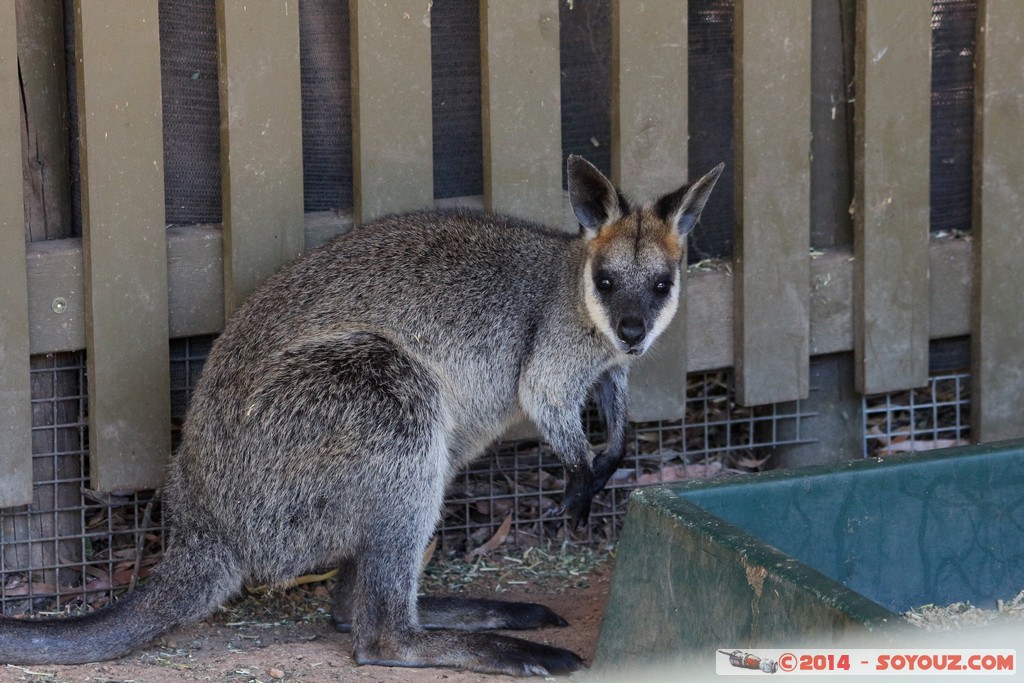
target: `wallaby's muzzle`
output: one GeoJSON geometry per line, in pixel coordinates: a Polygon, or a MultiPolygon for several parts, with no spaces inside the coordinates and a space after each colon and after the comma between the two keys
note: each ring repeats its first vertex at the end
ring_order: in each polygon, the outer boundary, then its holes
{"type": "Polygon", "coordinates": [[[637,316],[626,316],[621,319],[618,324],[616,330],[620,340],[627,346],[626,352],[632,355],[638,355],[643,351],[643,347],[642,343],[646,337],[647,331],[645,323],[643,319],[637,316]]]}

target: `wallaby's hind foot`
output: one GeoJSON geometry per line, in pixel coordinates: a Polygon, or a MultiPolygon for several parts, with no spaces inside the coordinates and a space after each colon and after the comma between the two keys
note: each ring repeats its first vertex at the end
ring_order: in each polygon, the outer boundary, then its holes
{"type": "MultiPolygon", "coordinates": [[[[421,596],[418,600],[419,627],[430,630],[486,631],[491,630],[524,630],[567,626],[568,622],[546,606],[535,603],[518,602],[444,596],[421,596]]],[[[339,610],[337,601],[332,612],[332,620],[336,629],[340,632],[346,633],[352,631],[351,613],[347,608],[339,610]]]]}
{"type": "Polygon", "coordinates": [[[516,638],[491,634],[412,630],[390,632],[371,645],[357,643],[353,654],[357,664],[416,667],[442,667],[516,676],[552,676],[569,674],[584,667],[584,660],[569,650],[516,638]]]}
{"type": "MultiPolygon", "coordinates": [[[[543,604],[445,596],[420,596],[417,601],[418,622],[421,628],[434,630],[441,629],[465,631],[507,630],[521,630],[568,626],[567,621],[543,604]]],[[[332,622],[338,632],[351,632],[354,594],[356,587],[356,568],[353,562],[343,562],[332,588],[332,622]]]]}
{"type": "Polygon", "coordinates": [[[567,626],[568,622],[543,604],[445,596],[422,596],[418,602],[420,626],[427,629],[442,629],[472,631],[510,629],[520,630],[567,626]]]}

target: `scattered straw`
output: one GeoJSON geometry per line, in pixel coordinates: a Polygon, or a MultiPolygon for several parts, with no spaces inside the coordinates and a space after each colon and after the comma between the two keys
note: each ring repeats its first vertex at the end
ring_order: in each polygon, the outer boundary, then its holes
{"type": "Polygon", "coordinates": [[[1002,623],[1012,620],[1024,620],[1024,590],[1008,602],[998,599],[996,609],[981,609],[967,602],[957,602],[946,606],[926,605],[912,609],[902,614],[907,622],[926,631],[946,631],[967,629],[1002,623]]]}

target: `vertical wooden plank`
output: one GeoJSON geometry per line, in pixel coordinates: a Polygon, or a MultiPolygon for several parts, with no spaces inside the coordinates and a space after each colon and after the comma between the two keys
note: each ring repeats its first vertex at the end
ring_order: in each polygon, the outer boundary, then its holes
{"type": "Polygon", "coordinates": [[[19,91],[15,5],[13,0],[0,0],[0,92],[7,93],[0,101],[0,148],[8,151],[0,157],[0,476],[0,508],[30,503],[32,499],[31,397],[30,391],[27,276],[26,271],[21,155],[12,151],[21,149],[21,132],[19,98],[10,95],[19,91]]]}
{"type": "MultiPolygon", "coordinates": [[[[638,198],[651,199],[674,190],[685,182],[688,157],[688,51],[687,46],[688,2],[677,0],[652,0],[642,3],[613,0],[612,8],[612,180],[626,193],[638,198]]],[[[651,349],[634,367],[631,373],[630,420],[641,421],[681,418],[685,412],[686,382],[686,331],[685,258],[679,286],[683,288],[676,317],[651,349]]]]}
{"type": "Polygon", "coordinates": [[[290,0],[271,2],[246,2],[242,0],[218,0],[217,5],[224,244],[225,312],[228,316],[261,282],[300,254],[304,243],[298,1],[290,0]]]}
{"type": "MultiPolygon", "coordinates": [[[[855,3],[848,0],[836,2],[812,2],[811,105],[811,128],[813,132],[811,146],[811,245],[816,248],[853,247],[853,221],[850,209],[853,197],[851,132],[853,119],[852,90],[855,76],[855,3]]],[[[851,373],[849,389],[854,388],[851,373]]]]}
{"type": "Polygon", "coordinates": [[[561,226],[563,205],[560,95],[560,70],[558,0],[481,0],[481,75],[484,157],[484,201],[486,209],[511,214],[553,226],[561,226]]]}
{"type": "MultiPolygon", "coordinates": [[[[71,204],[68,133],[69,116],[65,48],[64,3],[15,0],[22,115],[22,147],[26,241],[52,246],[73,235],[71,204]]],[[[32,432],[33,510],[56,511],[51,514],[6,517],[3,521],[0,536],[31,541],[4,555],[7,572],[44,567],[41,576],[44,583],[70,585],[77,580],[74,572],[59,572],[56,568],[63,563],[81,560],[82,546],[76,537],[82,534],[82,519],[76,508],[81,502],[81,483],[84,464],[73,452],[79,448],[77,429],[39,430],[35,427],[65,420],[67,409],[77,401],[50,404],[46,399],[81,395],[81,378],[78,372],[53,369],[75,358],[50,353],[31,356],[32,432]],[[68,443],[72,433],[76,443],[68,443]]],[[[36,251],[29,246],[26,260],[29,276],[29,352],[37,342],[33,334],[33,321],[48,314],[66,321],[71,317],[85,318],[80,286],[74,289],[78,300],[66,289],[57,293],[56,277],[45,280],[51,296],[33,304],[33,295],[39,297],[38,278],[32,278],[32,261],[36,251]]],[[[81,250],[79,245],[77,264],[66,274],[82,275],[81,250]]],[[[84,348],[84,324],[81,344],[74,348],[84,348]]]]}
{"type": "Polygon", "coordinates": [[[159,40],[156,2],[113,0],[101,3],[76,0],[75,4],[86,302],[86,339],[89,380],[90,471],[94,488],[105,491],[151,488],[161,485],[165,462],[170,450],[170,411],[168,325],[159,40]]]}
{"type": "Polygon", "coordinates": [[[736,180],[735,185],[736,235],[735,321],[734,350],[738,402],[750,405],[789,401],[807,396],[809,368],[810,132],[811,76],[811,3],[807,0],[780,0],[769,3],[741,0],[735,4],[735,102],[736,180]]]}
{"type": "Polygon", "coordinates": [[[1024,437],[1024,318],[1024,172],[1024,100],[1024,37],[1019,29],[1024,25],[1024,4],[1016,0],[984,0],[979,5],[979,28],[976,56],[975,95],[976,99],[974,171],[974,296],[972,338],[972,437],[979,442],[1024,437]]]}
{"type": "Polygon", "coordinates": [[[380,2],[373,0],[349,0],[351,34],[354,222],[361,224],[387,213],[431,207],[433,203],[433,146],[431,86],[430,3],[380,2]]]}
{"type": "Polygon", "coordinates": [[[863,393],[889,392],[926,384],[928,376],[928,274],[931,65],[931,4],[929,0],[858,0],[856,24],[855,179],[854,219],[856,263],[855,304],[855,356],[857,389],[863,393]]]}
{"type": "Polygon", "coordinates": [[[684,0],[650,0],[637,4],[624,0],[613,0],[612,9],[612,181],[631,196],[650,198],[673,191],[683,183],[688,162],[688,40],[688,2],[684,0]]]}
{"type": "Polygon", "coordinates": [[[30,0],[16,0],[18,30],[18,58],[22,85],[21,94],[25,118],[22,129],[25,195],[26,233],[30,240],[54,239],[68,237],[71,232],[71,209],[69,164],[67,87],[64,50],[64,20],[62,3],[30,0]]]}

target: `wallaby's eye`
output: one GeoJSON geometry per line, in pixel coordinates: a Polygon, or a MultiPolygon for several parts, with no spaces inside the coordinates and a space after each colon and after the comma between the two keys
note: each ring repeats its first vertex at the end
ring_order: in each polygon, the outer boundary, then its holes
{"type": "Polygon", "coordinates": [[[595,279],[595,285],[598,290],[604,292],[610,292],[614,288],[614,284],[611,278],[605,275],[599,275],[595,279]]]}
{"type": "Polygon", "coordinates": [[[654,290],[655,294],[664,296],[669,294],[671,290],[672,284],[671,280],[663,279],[656,282],[654,286],[654,290]]]}

